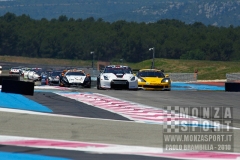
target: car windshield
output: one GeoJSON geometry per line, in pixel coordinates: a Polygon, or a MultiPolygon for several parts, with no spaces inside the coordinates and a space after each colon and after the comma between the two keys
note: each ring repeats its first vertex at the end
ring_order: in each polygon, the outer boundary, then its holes
{"type": "Polygon", "coordinates": [[[142,71],[144,72],[139,72],[138,75],[140,77],[165,77],[163,73],[162,72],[150,71],[142,71]]]}
{"type": "Polygon", "coordinates": [[[132,73],[131,70],[132,69],[126,68],[105,68],[104,72],[102,73],[109,73],[120,74],[118,73],[123,74],[128,73],[132,73]]]}
{"type": "Polygon", "coordinates": [[[80,76],[84,76],[86,75],[82,72],[67,72],[66,75],[75,75],[80,76]]]}

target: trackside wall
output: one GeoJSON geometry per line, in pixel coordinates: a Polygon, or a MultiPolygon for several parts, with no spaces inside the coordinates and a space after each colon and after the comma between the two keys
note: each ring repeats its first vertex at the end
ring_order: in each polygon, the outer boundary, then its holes
{"type": "Polygon", "coordinates": [[[228,82],[238,81],[239,83],[240,79],[240,73],[230,73],[226,74],[227,83],[228,82]]]}
{"type": "Polygon", "coordinates": [[[165,73],[165,75],[169,75],[169,76],[172,81],[187,82],[197,81],[197,73],[165,73]]]}

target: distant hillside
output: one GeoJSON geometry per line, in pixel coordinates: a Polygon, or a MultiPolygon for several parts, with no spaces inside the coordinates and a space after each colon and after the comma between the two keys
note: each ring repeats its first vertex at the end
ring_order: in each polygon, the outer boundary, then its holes
{"type": "Polygon", "coordinates": [[[229,25],[238,26],[240,25],[240,0],[4,0],[0,0],[0,16],[1,16],[8,12],[14,13],[18,15],[26,14],[35,19],[47,18],[48,19],[57,18],[62,15],[65,15],[69,18],[80,19],[85,19],[93,16],[96,19],[101,18],[105,21],[114,22],[112,21],[122,20],[140,22],[155,22],[161,19],[177,19],[187,23],[201,22],[207,25],[223,26],[228,27],[229,25]]]}

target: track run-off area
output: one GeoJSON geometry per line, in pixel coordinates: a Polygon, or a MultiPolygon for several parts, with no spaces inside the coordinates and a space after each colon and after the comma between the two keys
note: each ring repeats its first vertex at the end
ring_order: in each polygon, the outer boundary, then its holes
{"type": "MultiPolygon", "coordinates": [[[[203,159],[207,160],[212,159],[240,159],[240,122],[239,92],[224,92],[224,83],[190,83],[174,82],[172,85],[172,91],[150,91],[104,90],[77,88],[69,88],[54,86],[35,86],[34,96],[30,96],[0,92],[0,157],[5,160],[14,159],[29,159],[40,160],[51,159],[55,160],[82,159],[100,159],[104,160],[117,159],[134,159],[139,160],[144,159],[203,159]],[[179,126],[179,120],[187,120],[187,125],[196,128],[203,128],[202,118],[190,115],[183,118],[170,117],[175,113],[170,113],[166,110],[169,106],[170,108],[179,107],[229,107],[233,108],[233,126],[230,128],[234,138],[233,148],[232,152],[218,151],[207,151],[191,150],[173,151],[171,152],[163,150],[164,142],[163,143],[164,125],[168,122],[173,125],[179,126]],[[195,122],[199,122],[197,126],[195,122]]],[[[227,125],[221,124],[224,129],[227,125]]],[[[207,128],[212,128],[212,124],[207,128]]]]}

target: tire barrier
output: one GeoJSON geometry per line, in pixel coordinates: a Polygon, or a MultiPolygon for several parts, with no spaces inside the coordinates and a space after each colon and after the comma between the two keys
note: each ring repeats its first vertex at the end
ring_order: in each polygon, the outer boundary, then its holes
{"type": "Polygon", "coordinates": [[[225,82],[225,91],[232,92],[240,92],[240,83],[238,82],[225,82]]]}
{"type": "Polygon", "coordinates": [[[32,82],[26,82],[22,81],[10,80],[4,79],[2,82],[2,88],[1,92],[12,93],[27,95],[34,95],[34,83],[32,82]]]}
{"type": "Polygon", "coordinates": [[[20,81],[20,76],[14,75],[0,75],[0,85],[2,85],[2,81],[5,80],[9,80],[20,81]]]}

